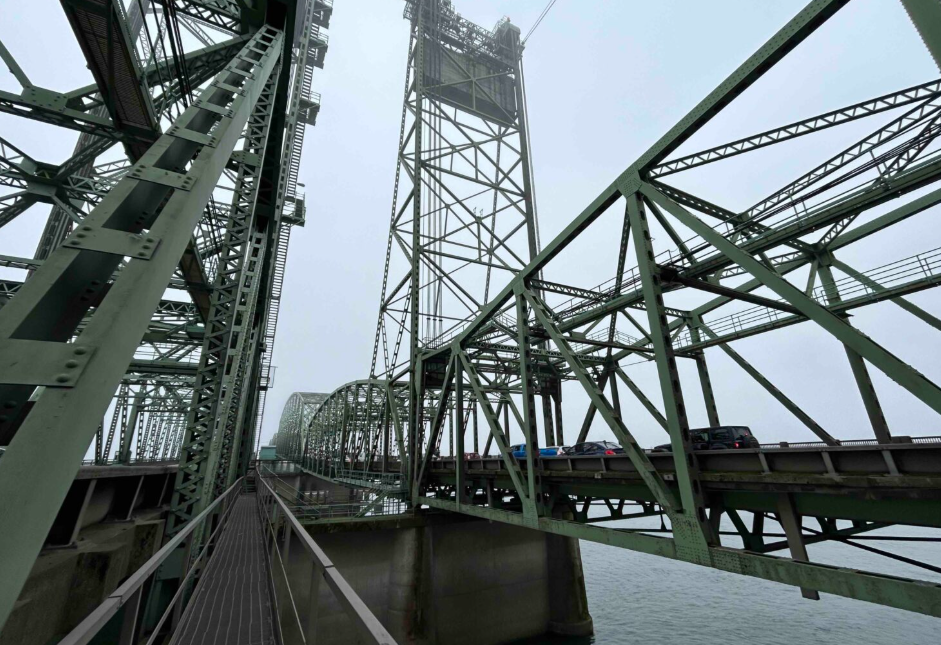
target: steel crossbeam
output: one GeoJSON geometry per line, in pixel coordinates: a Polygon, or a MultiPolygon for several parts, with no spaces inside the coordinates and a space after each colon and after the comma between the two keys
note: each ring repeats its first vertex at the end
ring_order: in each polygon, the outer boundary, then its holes
{"type": "MultiPolygon", "coordinates": [[[[18,426],[7,415],[2,427],[6,437],[12,436],[0,467],[0,489],[19,493],[2,497],[0,517],[17,518],[0,537],[6,556],[0,564],[6,584],[0,594],[0,623],[6,619],[86,449],[137,346],[138,341],[225,166],[267,78],[278,63],[283,33],[266,27],[258,32],[218,76],[219,86],[211,86],[173,124],[180,130],[213,135],[214,147],[168,133],[161,136],[85,220],[73,237],[77,244],[59,247],[41,266],[0,314],[0,336],[7,352],[17,352],[24,341],[40,341],[49,354],[68,351],[76,356],[49,368],[62,371],[51,375],[59,387],[45,387],[26,414],[17,416],[18,426]],[[123,256],[132,258],[117,276],[79,336],[71,343],[72,332],[87,311],[90,298],[81,295],[87,287],[106,283],[123,256]],[[72,364],[88,355],[87,365],[79,377],[70,376],[72,364]],[[99,231],[112,241],[108,247],[92,244],[90,235],[99,231]],[[39,486],[32,475],[41,463],[46,474],[39,486]],[[70,433],[57,432],[64,418],[71,426],[70,433]],[[162,177],[178,177],[170,186],[162,177]],[[58,446],[51,454],[45,447],[58,446]]],[[[23,410],[35,384],[3,385],[3,400],[15,403],[13,413],[23,410]]]]}
{"type": "MultiPolygon", "coordinates": [[[[936,588],[926,583],[808,563],[806,543],[850,539],[893,521],[933,526],[935,477],[895,450],[904,446],[925,455],[936,450],[935,439],[889,433],[868,369],[878,369],[936,412],[941,414],[941,391],[934,382],[845,321],[850,311],[889,300],[934,329],[941,321],[903,296],[941,283],[941,254],[931,249],[863,271],[839,262],[833,252],[877,235],[938,205],[941,195],[934,186],[941,178],[937,80],[869,99],[691,154],[669,156],[846,4],[846,0],[813,0],[614,181],[543,248],[531,247],[529,259],[492,233],[489,217],[514,211],[531,188],[482,150],[500,138],[500,128],[480,127],[478,141],[461,141],[463,108],[433,65],[461,64],[454,35],[468,28],[444,2],[409,0],[406,15],[413,28],[399,148],[400,168],[395,191],[372,371],[388,378],[389,396],[404,423],[397,451],[389,438],[377,442],[384,408],[343,386],[299,425],[283,417],[277,440],[279,456],[313,466],[312,472],[336,480],[336,469],[361,469],[360,480],[398,472],[415,509],[447,510],[682,560],[800,587],[809,598],[823,591],[939,616],[936,588]],[[876,438],[852,441],[830,434],[795,400],[731,346],[734,341],[801,323],[845,346],[876,438]],[[720,457],[694,448],[685,399],[700,394],[711,427],[727,420],[706,359],[709,348],[719,348],[813,435],[813,443],[782,447],[780,461],[769,445],[748,453],[748,475],[720,457]],[[883,115],[890,120],[741,213],[661,181],[667,177],[802,137],[883,115]],[[585,442],[597,415],[627,454],[541,457],[539,436],[544,429],[547,445],[557,439],[551,407],[560,405],[561,386],[575,381],[590,401],[577,442],[585,442]],[[547,276],[566,274],[559,255],[602,216],[624,206],[613,278],[589,288],[547,276]],[[842,461],[858,445],[874,452],[873,467],[897,484],[927,486],[907,507],[874,476],[852,483],[880,498],[863,509],[828,487],[848,484],[842,461]],[[670,439],[654,451],[642,449],[627,427],[637,422],[622,413],[623,396],[633,396],[670,439]],[[472,199],[446,184],[459,179],[476,191],[496,192],[506,208],[480,211],[467,206],[472,199]],[[631,375],[628,357],[654,363],[660,398],[649,397],[631,375]],[[665,539],[643,535],[647,528],[612,530],[599,523],[660,515],[665,539]],[[469,419],[480,412],[490,433],[483,458],[467,450],[469,419]],[[817,474],[808,476],[777,470],[780,463],[796,467],[789,450],[807,448],[817,474]],[[749,551],[724,547],[720,521],[727,512],[749,551]],[[683,387],[682,359],[695,361],[698,388],[683,387]],[[395,244],[405,252],[408,269],[393,270],[395,244]],[[423,217],[446,215],[447,224],[419,229],[423,217]],[[790,548],[790,558],[766,558],[769,548],[790,548]],[[471,168],[452,168],[447,159],[464,160],[475,154],[471,168]],[[439,61],[426,62],[441,40],[446,48],[439,61]],[[814,515],[822,530],[809,529],[801,515],[814,515]],[[486,278],[467,278],[468,268],[483,267],[486,278]],[[781,523],[784,533],[772,535],[764,520],[781,523]],[[502,287],[492,288],[493,268],[506,278],[502,287]],[[473,228],[486,234],[470,241],[460,236],[473,228]],[[461,260],[460,268],[447,270],[445,260],[461,260]],[[437,102],[459,109],[439,114],[437,102]],[[543,396],[543,415],[536,413],[537,396],[543,396]],[[753,513],[748,528],[739,512],[753,513]],[[855,521],[851,530],[836,522],[855,521]],[[560,511],[575,521],[557,520],[560,511]]],[[[904,3],[931,53],[939,33],[926,10],[904,3]]],[[[495,109],[490,123],[506,126],[506,116],[495,109]]],[[[459,42],[486,42],[486,30],[476,29],[474,39],[459,42]]],[[[499,48],[479,55],[500,60],[499,48]]]]}

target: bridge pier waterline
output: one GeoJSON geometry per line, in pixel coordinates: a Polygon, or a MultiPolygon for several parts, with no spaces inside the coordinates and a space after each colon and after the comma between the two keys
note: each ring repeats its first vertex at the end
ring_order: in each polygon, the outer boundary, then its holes
{"type": "MultiPolygon", "coordinates": [[[[307,525],[307,529],[349,583],[399,644],[482,645],[502,643],[551,633],[587,637],[593,633],[593,622],[589,613],[578,540],[497,522],[440,514],[426,516],[402,516],[380,520],[307,525]]],[[[318,613],[316,643],[335,644],[351,642],[354,627],[329,589],[320,584],[317,603],[295,593],[295,606],[318,613]]]]}

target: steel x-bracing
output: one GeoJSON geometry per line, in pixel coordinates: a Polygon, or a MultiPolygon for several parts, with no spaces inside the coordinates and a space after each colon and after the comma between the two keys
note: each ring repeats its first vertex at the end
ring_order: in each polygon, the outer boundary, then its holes
{"type": "MultiPolygon", "coordinates": [[[[72,157],[58,164],[34,159],[12,133],[0,138],[0,228],[32,208],[52,205],[34,257],[1,257],[0,264],[22,276],[0,282],[0,385],[4,403],[0,418],[0,480],[6,493],[0,516],[13,531],[4,531],[3,593],[0,597],[0,626],[4,623],[80,462],[127,465],[181,460],[168,528],[173,534],[247,471],[261,425],[290,229],[305,222],[305,202],[296,185],[305,127],[315,123],[320,96],[312,91],[312,69],[323,67],[333,3],[329,0],[241,4],[225,0],[134,0],[130,3],[62,0],[63,9],[92,74],[93,83],[65,93],[36,86],[15,54],[0,44],[0,56],[21,88],[0,91],[0,111],[80,133],[72,157]]],[[[176,584],[182,571],[165,563],[159,585],[176,584]]]]}
{"type": "MultiPolygon", "coordinates": [[[[941,321],[905,296],[939,284],[941,254],[928,239],[909,239],[899,258],[870,267],[848,265],[844,248],[904,230],[896,225],[938,207],[941,160],[938,79],[859,101],[694,153],[679,148],[828,20],[835,19],[848,0],[813,0],[588,205],[554,240],[538,248],[530,171],[515,180],[513,172],[528,162],[524,113],[516,119],[520,142],[494,146],[508,124],[508,97],[525,107],[515,28],[502,21],[492,32],[461,19],[445,0],[408,0],[405,11],[412,30],[393,207],[371,378],[345,385],[328,396],[301,395],[286,407],[275,441],[280,456],[313,473],[411,502],[414,512],[454,511],[798,586],[809,599],[823,591],[941,617],[941,589],[936,584],[808,562],[807,544],[834,540],[938,573],[931,563],[861,543],[891,537],[863,535],[890,525],[941,526],[940,439],[908,427],[889,428],[871,372],[880,372],[934,412],[941,414],[941,389],[922,373],[847,322],[851,311],[890,301],[921,322],[941,330],[941,321]],[[844,438],[827,429],[730,344],[800,324],[843,346],[872,438],[844,438]],[[701,451],[691,430],[686,401],[700,394],[709,426],[730,422],[709,370],[713,347],[723,352],[814,435],[807,443],[774,444],[746,450],[701,451]],[[760,165],[784,142],[861,121],[880,122],[871,134],[825,155],[821,162],[743,210],[722,206],[737,197],[734,174],[720,183],[719,204],[681,188],[683,176],[705,166],[719,174],[724,160],[749,155],[760,165]],[[615,217],[620,235],[606,256],[598,249],[590,260],[614,256],[609,279],[597,285],[570,284],[560,254],[591,226],[615,217]],[[597,417],[619,442],[623,454],[540,456],[538,447],[586,441],[597,417]],[[524,206],[529,236],[529,257],[489,223],[524,206]],[[590,401],[580,430],[562,433],[562,389],[590,401]],[[640,446],[635,428],[650,423],[664,431],[664,449],[640,446]],[[660,520],[660,528],[610,529],[598,524],[608,520],[660,520]],[[632,364],[653,362],[659,378],[648,385],[632,374],[632,364]],[[696,366],[697,393],[678,366],[685,360],[696,366]],[[480,80],[500,77],[502,63],[513,91],[480,80]],[[480,208],[477,197],[494,194],[505,205],[480,208]],[[628,415],[622,385],[645,417],[628,415]],[[767,555],[786,548],[790,558],[767,555]],[[394,270],[398,250],[406,261],[394,270]],[[736,530],[723,530],[725,516],[736,530]]],[[[937,65],[941,36],[936,10],[908,0],[902,3],[937,65]]]]}

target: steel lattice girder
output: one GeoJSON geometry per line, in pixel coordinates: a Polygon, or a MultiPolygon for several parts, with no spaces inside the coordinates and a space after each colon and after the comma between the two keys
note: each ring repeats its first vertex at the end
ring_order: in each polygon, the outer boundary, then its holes
{"type": "Polygon", "coordinates": [[[388,377],[416,358],[415,353],[430,344],[446,342],[443,325],[451,327],[470,317],[539,250],[532,189],[518,28],[503,22],[495,33],[488,33],[457,15],[447,3],[425,2],[420,11],[407,4],[406,17],[412,22],[397,162],[395,186],[371,372],[388,377]],[[400,355],[403,342],[409,353],[400,355]],[[478,285],[471,276],[483,276],[478,285]]]}
{"type": "MultiPolygon", "coordinates": [[[[0,503],[0,517],[16,518],[0,538],[6,556],[0,564],[6,584],[0,594],[0,616],[5,621],[88,446],[150,318],[256,102],[281,53],[282,33],[267,26],[256,34],[203,94],[174,124],[173,133],[163,134],[86,219],[82,228],[72,236],[76,243],[58,248],[0,314],[0,336],[3,356],[15,357],[29,351],[30,361],[47,354],[51,380],[58,385],[42,391],[20,425],[4,456],[0,476],[0,488],[8,492],[0,503]],[[106,283],[123,255],[132,257],[126,268],[120,272],[82,333],[70,344],[71,333],[87,310],[85,288],[106,283]],[[85,364],[81,376],[71,376],[76,359],[85,364]],[[31,475],[41,469],[45,474],[39,481],[31,475]]],[[[14,402],[13,416],[24,406],[35,385],[27,382],[21,385],[3,385],[1,399],[14,402]]],[[[5,379],[16,380],[15,372],[4,369],[5,379]]]]}
{"type": "MultiPolygon", "coordinates": [[[[496,295],[481,307],[481,313],[450,337],[417,353],[403,371],[391,375],[390,392],[409,389],[407,450],[398,464],[417,504],[533,527],[533,488],[523,482],[541,468],[530,459],[518,463],[506,454],[508,421],[501,427],[499,414],[512,412],[521,430],[527,423],[511,398],[532,391],[526,375],[530,367],[580,380],[593,399],[585,425],[597,407],[628,453],[638,478],[649,483],[602,485],[580,477],[561,485],[542,478],[548,505],[596,495],[608,502],[635,498],[646,505],[662,496],[661,511],[671,515],[673,540],[562,521],[542,515],[535,518],[540,530],[619,546],[794,585],[941,616],[941,590],[933,584],[808,563],[801,543],[838,536],[814,531],[815,539],[801,536],[800,522],[781,514],[802,512],[786,497],[814,478],[766,472],[752,476],[778,492],[767,498],[786,531],[793,558],[775,558],[723,547],[713,533],[724,510],[702,498],[703,476],[695,472],[697,456],[687,449],[688,429],[674,357],[695,358],[703,381],[703,397],[712,397],[702,349],[718,345],[828,445],[839,443],[725,342],[799,322],[818,325],[937,411],[941,411],[941,394],[933,383],[845,323],[841,317],[852,308],[890,299],[933,327],[941,321],[899,296],[939,283],[934,251],[895,263],[904,268],[858,272],[833,258],[834,251],[879,232],[941,202],[939,190],[922,195],[860,226],[850,226],[861,213],[941,180],[941,164],[936,153],[923,154],[938,135],[936,81],[872,99],[672,161],[667,156],[848,2],[817,0],[812,2],[608,187],[496,295]],[[749,209],[737,213],[653,179],[883,112],[895,105],[909,111],[749,209]],[[585,288],[542,280],[542,271],[587,227],[623,197],[628,206],[614,288],[585,288]],[[480,465],[487,477],[468,469],[461,448],[455,461],[433,459],[444,415],[464,410],[464,389],[472,389],[500,450],[500,458],[480,465]],[[669,434],[677,457],[665,455],[673,467],[657,472],[624,428],[615,387],[620,378],[669,434]],[[657,358],[661,389],[667,404],[664,415],[630,379],[617,362],[640,350],[657,358]],[[735,301],[751,304],[772,322],[721,329],[702,317],[735,301]],[[825,295],[812,292],[816,277],[840,267],[869,291],[844,297],[824,278],[825,295]],[[677,289],[695,289],[719,296],[687,312],[663,306],[662,296],[677,289]],[[648,211],[680,250],[666,261],[654,255],[644,218],[648,211]],[[623,314],[644,336],[615,342],[615,319],[623,314]],[[782,277],[808,265],[812,271],[805,294],[782,277]],[[571,310],[553,310],[542,298],[547,291],[572,296],[571,310]],[[623,273],[630,235],[639,269],[623,273]],[[826,196],[857,176],[864,182],[836,198],[826,196]],[[586,334],[611,316],[607,340],[586,334]],[[679,237],[671,221],[699,235],[692,244],[679,237]],[[629,316],[628,308],[647,311],[647,330],[629,316]],[[808,212],[785,218],[783,207],[801,206],[808,212]],[[729,288],[720,282],[738,276],[753,278],[729,288]],[[751,292],[764,285],[782,301],[751,292]],[[537,317],[530,321],[518,298],[523,297],[537,317]],[[712,229],[694,211],[722,222],[712,229]],[[905,273],[909,261],[926,275],[905,273]],[[818,243],[805,240],[814,231],[822,235],[818,243]],[[685,512],[678,524],[671,504],[685,512]],[[656,481],[661,473],[670,477],[666,487],[656,481]],[[612,388],[612,403],[604,397],[605,386],[612,388]],[[458,402],[447,409],[453,390],[458,402]],[[492,478],[488,469],[503,465],[492,478]],[[677,493],[675,502],[661,493],[677,493]],[[878,180],[865,179],[875,170],[878,180]]],[[[863,508],[855,501],[806,491],[799,497],[811,515],[871,522],[860,530],[880,525],[869,517],[897,509],[895,521],[931,525],[939,486],[935,476],[903,476],[887,447],[899,445],[929,454],[937,444],[889,444],[874,448],[902,489],[899,498],[872,491],[880,500],[863,508]]],[[[346,469],[346,453],[322,449],[328,436],[350,444],[350,431],[374,436],[379,429],[367,422],[380,417],[346,385],[329,398],[345,405],[321,405],[307,424],[285,426],[278,445],[305,445],[303,464],[329,476],[338,456],[346,469]],[[366,425],[350,425],[349,418],[365,419],[366,425]]],[[[917,9],[910,12],[930,51],[941,42],[941,30],[917,9]]],[[[730,501],[739,494],[733,473],[707,474],[713,492],[721,479],[730,501]]],[[[380,302],[386,312],[407,283],[407,277],[380,302]]],[[[816,449],[832,476],[840,477],[825,446],[816,449]]],[[[365,469],[372,456],[356,452],[353,467],[365,469]]],[[[463,447],[464,415],[458,415],[458,445],[463,447]]],[[[881,486],[875,478],[862,479],[859,490],[881,486]]],[[[408,203],[393,209],[393,229],[407,207],[408,203]]],[[[412,3],[413,19],[421,21],[421,3],[412,3]]],[[[537,445],[522,429],[530,456],[537,445]]],[[[413,56],[423,59],[421,44],[413,42],[413,56]]],[[[719,423],[713,399],[709,421],[719,423]]]]}
{"type": "Polygon", "coordinates": [[[246,349],[244,345],[252,335],[253,310],[260,282],[257,265],[264,252],[254,221],[259,178],[273,111],[274,89],[278,82],[278,67],[269,78],[248,122],[244,148],[238,162],[238,176],[233,193],[233,201],[222,250],[197,373],[193,403],[191,407],[171,509],[174,518],[168,523],[168,531],[172,534],[203,509],[216,496],[218,487],[224,489],[230,473],[221,479],[217,473],[226,452],[224,437],[231,409],[240,401],[239,390],[246,349]]]}

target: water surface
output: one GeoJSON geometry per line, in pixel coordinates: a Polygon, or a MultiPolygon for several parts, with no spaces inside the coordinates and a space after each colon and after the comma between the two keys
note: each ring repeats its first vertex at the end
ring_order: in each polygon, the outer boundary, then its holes
{"type": "MultiPolygon", "coordinates": [[[[941,619],[826,594],[818,601],[804,600],[797,588],[589,542],[580,542],[590,611],[594,619],[595,635],[592,639],[541,638],[522,641],[518,645],[544,643],[555,645],[635,645],[644,644],[749,645],[941,645],[941,619]]],[[[941,583],[940,575],[844,545],[831,543],[808,546],[811,560],[941,583]]],[[[939,565],[940,543],[867,542],[863,543],[939,565]]],[[[910,535],[940,537],[941,532],[907,527],[892,527],[871,535],[910,535]]],[[[722,538],[725,545],[738,546],[731,538],[722,538]]],[[[613,522],[604,526],[616,527],[619,523],[613,522]]],[[[734,530],[723,523],[723,530],[734,530]]]]}

